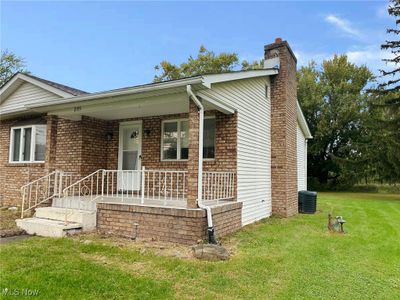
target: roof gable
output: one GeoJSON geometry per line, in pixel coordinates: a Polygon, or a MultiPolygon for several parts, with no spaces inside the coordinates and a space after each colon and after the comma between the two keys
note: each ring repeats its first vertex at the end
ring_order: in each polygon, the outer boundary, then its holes
{"type": "Polygon", "coordinates": [[[34,104],[43,101],[56,101],[61,98],[69,98],[80,95],[86,94],[86,92],[82,91],[60,84],[33,76],[20,73],[17,73],[7,82],[0,88],[0,113],[3,114],[18,112],[26,110],[25,105],[34,104]]]}
{"type": "Polygon", "coordinates": [[[52,101],[60,99],[62,97],[39,87],[35,85],[28,82],[22,82],[17,88],[0,103],[0,111],[2,114],[24,110],[25,110],[24,105],[29,104],[34,104],[43,101],[47,100],[52,101]]]}
{"type": "Polygon", "coordinates": [[[13,77],[6,82],[0,89],[0,103],[2,102],[11,94],[23,83],[28,82],[50,92],[61,97],[65,98],[73,96],[83,95],[88,93],[81,90],[77,89],[61,84],[51,81],[40,78],[35,76],[21,73],[16,73],[13,77]]]}

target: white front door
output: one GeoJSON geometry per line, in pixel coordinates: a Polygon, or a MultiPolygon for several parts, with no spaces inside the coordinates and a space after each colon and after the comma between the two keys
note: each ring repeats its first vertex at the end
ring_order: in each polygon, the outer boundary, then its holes
{"type": "Polygon", "coordinates": [[[119,139],[118,180],[118,190],[124,192],[139,190],[141,179],[140,173],[141,165],[141,158],[142,126],[141,122],[131,122],[127,123],[121,123],[119,130],[119,139]]]}

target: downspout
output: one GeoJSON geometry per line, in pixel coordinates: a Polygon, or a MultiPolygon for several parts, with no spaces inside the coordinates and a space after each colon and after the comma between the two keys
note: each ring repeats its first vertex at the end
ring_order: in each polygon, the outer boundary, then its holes
{"type": "Polygon", "coordinates": [[[207,216],[207,220],[208,228],[207,230],[209,243],[216,244],[217,242],[215,238],[212,216],[211,208],[203,203],[202,196],[202,176],[203,170],[202,172],[203,166],[203,142],[204,120],[204,107],[201,102],[193,92],[191,86],[192,85],[187,85],[186,88],[188,96],[194,101],[199,110],[199,143],[198,172],[198,180],[197,203],[200,208],[206,210],[207,216]]]}

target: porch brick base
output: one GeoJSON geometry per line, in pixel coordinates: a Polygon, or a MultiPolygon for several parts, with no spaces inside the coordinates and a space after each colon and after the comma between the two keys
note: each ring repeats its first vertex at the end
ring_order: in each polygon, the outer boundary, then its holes
{"type": "MultiPolygon", "coordinates": [[[[199,209],[186,209],[155,207],[150,207],[122,204],[117,204],[97,203],[97,228],[99,233],[120,236],[129,238],[135,236],[135,223],[139,224],[137,231],[137,238],[153,238],[160,241],[170,242],[190,245],[196,243],[197,241],[206,239],[207,226],[206,211],[199,209]]],[[[242,202],[234,202],[232,203],[212,208],[214,226],[217,238],[230,234],[241,228],[242,202]]]]}

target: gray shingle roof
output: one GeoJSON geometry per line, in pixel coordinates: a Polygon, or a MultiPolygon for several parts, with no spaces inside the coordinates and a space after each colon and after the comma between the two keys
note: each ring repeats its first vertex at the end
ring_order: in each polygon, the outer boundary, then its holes
{"type": "Polygon", "coordinates": [[[58,89],[71,94],[75,96],[84,95],[84,94],[88,94],[90,93],[74,88],[58,83],[40,78],[41,77],[34,76],[30,74],[23,74],[25,75],[42,82],[51,86],[58,89]]]}

